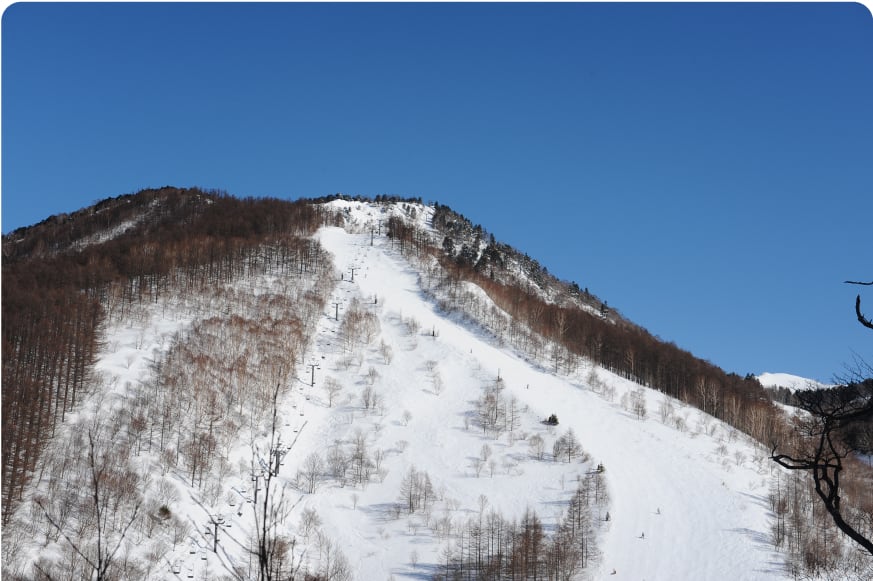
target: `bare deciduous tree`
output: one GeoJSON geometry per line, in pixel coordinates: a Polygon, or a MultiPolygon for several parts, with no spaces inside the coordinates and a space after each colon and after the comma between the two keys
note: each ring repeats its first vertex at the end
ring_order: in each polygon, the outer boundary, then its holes
{"type": "Polygon", "coordinates": [[[393,359],[393,351],[392,347],[383,340],[380,344],[379,350],[382,357],[385,365],[390,365],[393,359]]]}
{"type": "MultiPolygon", "coordinates": [[[[795,394],[799,402],[799,407],[809,413],[808,418],[798,421],[796,427],[802,439],[796,449],[790,452],[777,453],[778,443],[773,443],[771,459],[787,469],[810,471],[814,482],[816,493],[837,527],[873,556],[873,542],[854,526],[845,519],[841,505],[840,479],[843,468],[843,460],[851,451],[844,438],[845,429],[854,423],[873,418],[873,379],[868,377],[873,371],[869,365],[861,364],[859,370],[842,385],[829,389],[800,391],[795,394]]],[[[855,310],[859,323],[873,330],[873,323],[863,315],[860,308],[861,298],[859,293],[856,300],[855,310]]],[[[873,285],[869,283],[845,281],[849,284],[873,285]]]]}
{"type": "Polygon", "coordinates": [[[307,456],[299,473],[298,477],[301,481],[303,489],[310,494],[314,493],[317,487],[323,473],[323,460],[317,452],[313,452],[307,456]]]}
{"type": "MultiPolygon", "coordinates": [[[[257,542],[258,569],[258,581],[270,581],[289,575],[292,579],[300,567],[301,563],[295,552],[296,543],[280,534],[280,527],[287,516],[290,509],[285,497],[285,487],[277,485],[279,470],[289,449],[281,442],[281,436],[278,432],[278,400],[281,382],[276,383],[272,399],[272,416],[269,447],[265,458],[254,448],[252,462],[252,472],[258,480],[263,480],[262,497],[253,504],[257,542]]],[[[254,485],[257,490],[258,483],[254,485]]]]}
{"type": "Polygon", "coordinates": [[[800,436],[800,442],[794,451],[787,453],[777,453],[777,445],[773,446],[771,458],[780,465],[791,470],[805,470],[811,473],[817,494],[836,525],[849,537],[873,555],[873,542],[845,520],[841,506],[840,483],[843,461],[852,449],[844,442],[842,430],[852,423],[873,416],[873,381],[868,380],[861,384],[851,384],[824,390],[809,390],[796,393],[800,408],[808,412],[810,416],[797,422],[796,428],[800,436]]]}
{"type": "Polygon", "coordinates": [[[351,567],[347,559],[336,544],[323,533],[319,531],[317,547],[320,559],[320,564],[318,577],[327,581],[350,581],[352,578],[352,572],[351,567]]]}
{"type": "Polygon", "coordinates": [[[141,505],[141,499],[137,493],[129,518],[119,530],[113,530],[111,523],[115,518],[112,508],[116,506],[111,497],[119,495],[112,488],[112,484],[124,476],[123,469],[119,471],[110,454],[97,448],[94,431],[89,428],[88,433],[88,493],[91,514],[87,517],[94,522],[96,547],[93,552],[80,545],[81,541],[73,539],[63,526],[57,522],[41,500],[36,501],[50,524],[67,541],[74,552],[85,561],[93,576],[99,581],[109,578],[109,572],[116,555],[122,546],[128,531],[136,519],[141,505]]]}
{"type": "Polygon", "coordinates": [[[361,396],[360,396],[362,407],[367,411],[377,409],[380,398],[371,384],[367,384],[361,392],[361,396]]]}
{"type": "Polygon", "coordinates": [[[333,376],[329,376],[324,379],[323,385],[328,395],[328,403],[329,407],[332,407],[334,400],[339,393],[342,389],[341,385],[333,376]]]}
{"type": "Polygon", "coordinates": [[[534,434],[528,439],[528,443],[532,453],[538,460],[542,460],[544,456],[545,452],[545,442],[543,438],[539,434],[534,434]]]}

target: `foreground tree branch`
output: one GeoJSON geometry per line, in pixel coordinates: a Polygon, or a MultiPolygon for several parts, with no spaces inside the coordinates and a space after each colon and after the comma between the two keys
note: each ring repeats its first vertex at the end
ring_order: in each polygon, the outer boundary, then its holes
{"type": "Polygon", "coordinates": [[[771,452],[771,459],[789,470],[805,470],[811,472],[817,494],[838,528],[873,556],[873,542],[846,521],[841,510],[840,485],[840,475],[843,469],[842,460],[852,451],[846,446],[841,444],[839,430],[851,422],[873,416],[873,400],[856,386],[850,385],[826,390],[800,392],[797,396],[800,401],[800,407],[810,413],[811,417],[801,428],[815,444],[796,454],[777,453],[775,445],[771,452]]]}
{"type": "Polygon", "coordinates": [[[861,303],[861,298],[859,293],[856,298],[855,309],[858,320],[862,325],[868,328],[873,329],[873,321],[865,317],[861,311],[860,307],[861,303]]]}
{"type": "MultiPolygon", "coordinates": [[[[873,418],[873,379],[864,376],[871,369],[863,364],[851,380],[840,386],[828,389],[803,391],[797,393],[798,407],[809,413],[809,418],[799,423],[798,427],[802,434],[802,442],[795,453],[777,453],[777,443],[772,446],[771,459],[789,470],[805,470],[811,473],[815,486],[815,491],[838,528],[873,556],[873,541],[847,522],[842,511],[840,493],[840,475],[843,469],[843,459],[853,451],[843,440],[846,427],[856,422],[867,421],[873,418]]],[[[855,309],[858,320],[865,328],[873,329],[873,322],[862,314],[860,306],[861,300],[860,294],[856,298],[855,309]]],[[[873,286],[873,282],[844,281],[848,284],[873,286]]]]}
{"type": "MultiPolygon", "coordinates": [[[[873,321],[863,315],[860,308],[861,302],[861,297],[859,293],[856,298],[855,306],[855,310],[858,321],[864,326],[870,329],[873,329],[873,321]]],[[[847,284],[866,286],[873,286],[873,281],[869,282],[849,281],[843,281],[847,284]]]]}

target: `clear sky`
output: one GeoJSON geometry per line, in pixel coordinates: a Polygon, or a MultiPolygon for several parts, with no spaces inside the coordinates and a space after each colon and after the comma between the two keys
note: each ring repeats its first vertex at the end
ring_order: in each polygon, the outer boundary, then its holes
{"type": "Polygon", "coordinates": [[[17,4],[7,8],[2,21],[2,232],[109,197],[161,185],[213,187],[241,196],[311,197],[334,193],[416,196],[446,204],[543,263],[552,273],[588,288],[653,333],[738,374],[778,370],[826,381],[857,353],[873,361],[873,335],[854,320],[854,296],[860,291],[873,315],[873,290],[841,284],[844,279],[873,281],[873,18],[861,4],[17,4]]]}

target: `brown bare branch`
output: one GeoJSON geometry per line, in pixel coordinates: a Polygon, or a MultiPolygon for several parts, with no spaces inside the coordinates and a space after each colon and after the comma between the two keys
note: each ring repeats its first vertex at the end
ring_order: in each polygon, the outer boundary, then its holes
{"type": "Polygon", "coordinates": [[[54,527],[65,539],[76,553],[95,571],[99,571],[99,566],[80,550],[79,546],[75,542],[52,517],[40,499],[36,499],[36,503],[44,514],[50,525],[54,527]]]}
{"type": "Polygon", "coordinates": [[[873,321],[865,317],[861,311],[860,304],[861,306],[861,297],[859,293],[856,299],[855,308],[856,314],[859,322],[864,326],[868,328],[873,329],[873,321]]]}
{"type": "Polygon", "coordinates": [[[804,457],[799,458],[786,454],[776,454],[777,445],[772,446],[771,459],[788,470],[803,470],[811,472],[817,495],[839,529],[866,550],[873,554],[873,542],[846,521],[842,515],[840,503],[840,474],[843,469],[842,459],[848,455],[850,449],[840,446],[839,430],[852,422],[869,417],[873,414],[873,400],[868,395],[866,385],[851,384],[827,389],[798,392],[799,407],[810,413],[815,429],[808,434],[816,436],[815,441],[810,440],[804,450],[804,457]]]}

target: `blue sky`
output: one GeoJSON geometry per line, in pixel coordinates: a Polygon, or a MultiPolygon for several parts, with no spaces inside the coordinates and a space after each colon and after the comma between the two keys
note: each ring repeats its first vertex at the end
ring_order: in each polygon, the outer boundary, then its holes
{"type": "Polygon", "coordinates": [[[16,4],[7,9],[2,20],[2,232],[108,197],[166,184],[223,189],[240,196],[310,197],[333,193],[416,196],[446,204],[538,260],[561,278],[577,281],[656,335],[736,373],[781,371],[826,381],[857,353],[873,361],[873,336],[854,321],[854,296],[861,290],[873,315],[873,291],[841,284],[844,279],[873,280],[873,191],[873,18],[861,4],[16,4]]]}

